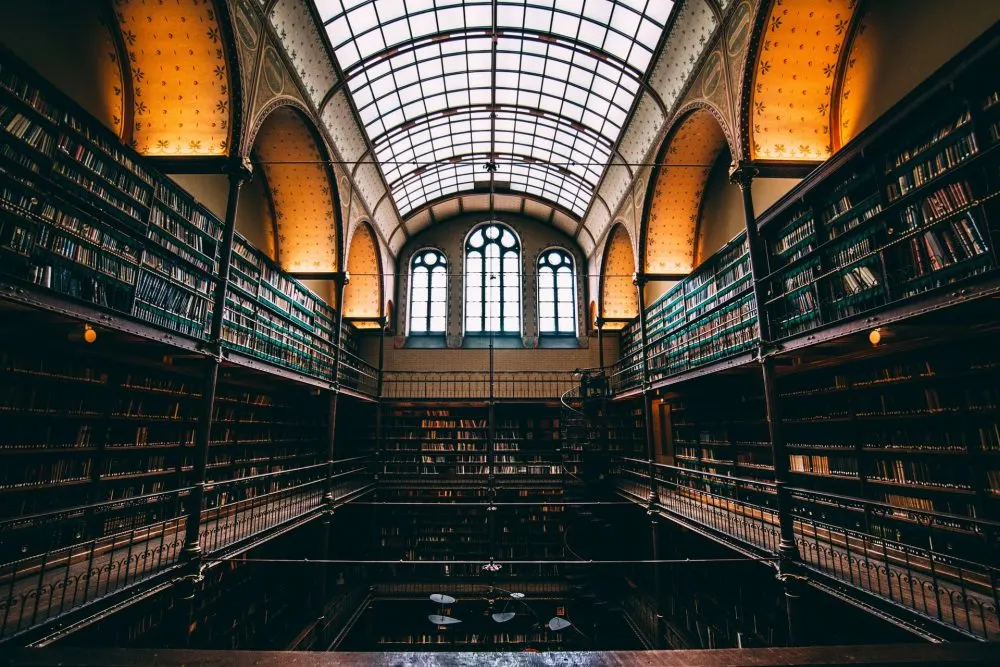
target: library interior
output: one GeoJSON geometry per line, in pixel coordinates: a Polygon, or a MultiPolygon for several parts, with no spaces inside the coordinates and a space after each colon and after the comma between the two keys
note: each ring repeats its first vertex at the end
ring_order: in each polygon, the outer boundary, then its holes
{"type": "Polygon", "coordinates": [[[974,0],[0,0],[0,665],[758,665],[1000,665],[1000,1],[974,0]]]}

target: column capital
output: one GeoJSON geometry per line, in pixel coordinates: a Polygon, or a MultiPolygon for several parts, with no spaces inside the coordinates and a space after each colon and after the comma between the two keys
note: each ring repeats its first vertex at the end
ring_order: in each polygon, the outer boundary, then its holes
{"type": "Polygon", "coordinates": [[[759,173],[758,168],[750,162],[742,161],[730,163],[729,178],[730,182],[739,186],[744,190],[750,188],[753,180],[759,173]]]}
{"type": "Polygon", "coordinates": [[[230,178],[242,184],[250,180],[253,176],[253,166],[248,156],[243,156],[230,167],[229,174],[230,178]]]}

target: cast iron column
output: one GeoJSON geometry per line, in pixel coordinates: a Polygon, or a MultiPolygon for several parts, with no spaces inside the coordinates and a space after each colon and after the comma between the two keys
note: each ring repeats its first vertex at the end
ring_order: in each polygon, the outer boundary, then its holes
{"type": "Polygon", "coordinates": [[[208,458],[218,377],[223,352],[222,333],[238,206],[239,194],[243,184],[252,176],[252,170],[248,162],[242,162],[233,166],[229,175],[230,183],[223,232],[219,247],[219,260],[209,339],[205,347],[210,356],[207,362],[200,413],[196,433],[191,490],[186,507],[185,541],[181,557],[185,563],[184,574],[179,583],[179,611],[182,626],[179,638],[184,646],[189,646],[192,627],[194,602],[198,585],[201,581],[203,548],[200,541],[201,515],[204,508],[208,458]]]}
{"type": "Polygon", "coordinates": [[[753,179],[757,174],[756,168],[746,163],[739,163],[730,173],[730,180],[741,188],[754,297],[756,305],[759,346],[758,356],[761,369],[767,420],[774,472],[779,526],[778,577],[784,588],[788,621],[788,637],[790,646],[805,643],[801,631],[802,614],[798,608],[800,583],[803,578],[799,567],[800,557],[795,540],[791,498],[788,488],[788,456],[783,434],[779,395],[777,389],[770,328],[764,306],[769,292],[761,278],[767,274],[764,247],[756,222],[751,188],[753,179]]]}

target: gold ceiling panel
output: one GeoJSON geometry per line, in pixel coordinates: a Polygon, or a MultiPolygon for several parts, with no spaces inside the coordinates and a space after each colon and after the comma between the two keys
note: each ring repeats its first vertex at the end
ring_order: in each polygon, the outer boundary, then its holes
{"type": "Polygon", "coordinates": [[[802,161],[823,160],[832,155],[831,114],[832,98],[838,63],[858,0],[775,0],[764,34],[756,67],[751,101],[750,138],[753,159],[802,161]]]}
{"type": "Polygon", "coordinates": [[[344,291],[344,316],[348,318],[363,317],[376,317],[380,316],[381,282],[376,242],[369,225],[362,223],[357,226],[351,239],[347,262],[347,270],[351,278],[344,291]]]}
{"type": "Polygon", "coordinates": [[[254,149],[255,159],[262,164],[272,200],[277,229],[279,262],[284,269],[293,272],[331,272],[337,270],[337,226],[332,185],[325,164],[326,160],[299,112],[291,107],[281,107],[269,116],[259,132],[254,149]]]}
{"type": "Polygon", "coordinates": [[[227,154],[230,140],[231,91],[229,70],[213,0],[115,0],[114,10],[129,57],[134,99],[132,141],[141,154],[159,156],[214,156],[227,154]]]}
{"type": "Polygon", "coordinates": [[[702,199],[711,169],[726,141],[724,133],[715,117],[708,110],[698,110],[686,118],[669,139],[669,145],[657,178],[648,215],[645,252],[645,271],[652,273],[686,273],[694,268],[696,247],[695,238],[702,199]]]}
{"type": "MultiPolygon", "coordinates": [[[[636,287],[633,283],[633,276],[636,268],[632,242],[624,225],[617,224],[611,232],[604,264],[602,268],[602,296],[603,318],[634,318],[638,313],[638,295],[636,287]]],[[[610,323],[603,328],[610,329],[620,328],[624,324],[610,323]]]]}

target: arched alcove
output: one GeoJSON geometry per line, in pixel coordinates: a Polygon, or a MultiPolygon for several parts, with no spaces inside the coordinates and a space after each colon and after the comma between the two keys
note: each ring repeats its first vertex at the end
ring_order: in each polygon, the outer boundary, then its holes
{"type": "Polygon", "coordinates": [[[727,144],[725,133],[715,116],[707,108],[698,108],[683,117],[669,134],[661,151],[660,164],[651,180],[645,224],[642,231],[641,255],[644,271],[650,273],[686,273],[694,268],[697,257],[698,222],[705,188],[714,164],[727,144]]]}
{"type": "MultiPolygon", "coordinates": [[[[381,315],[382,293],[381,265],[377,239],[369,223],[361,222],[356,228],[349,243],[346,266],[351,279],[345,289],[343,314],[347,318],[376,318],[381,315]]],[[[377,324],[373,322],[356,324],[362,328],[377,328],[377,324]]]]}
{"type": "MultiPolygon", "coordinates": [[[[633,318],[638,314],[638,293],[633,281],[636,265],[632,242],[626,227],[619,223],[609,233],[601,269],[600,302],[601,317],[614,319],[633,318]]],[[[621,321],[604,324],[604,329],[618,329],[625,325],[621,321]]]]}
{"type": "Polygon", "coordinates": [[[154,2],[150,0],[115,0],[114,12],[128,58],[133,102],[131,125],[125,128],[124,136],[144,155],[175,157],[228,155],[234,114],[233,86],[237,78],[224,43],[218,8],[213,0],[172,0],[168,2],[154,2]]]}
{"type": "Polygon", "coordinates": [[[300,273],[321,273],[337,271],[340,265],[338,209],[334,181],[328,167],[329,157],[315,130],[302,112],[293,106],[280,106],[268,115],[255,139],[252,154],[256,172],[264,177],[273,213],[276,238],[274,257],[285,270],[300,273]]]}

